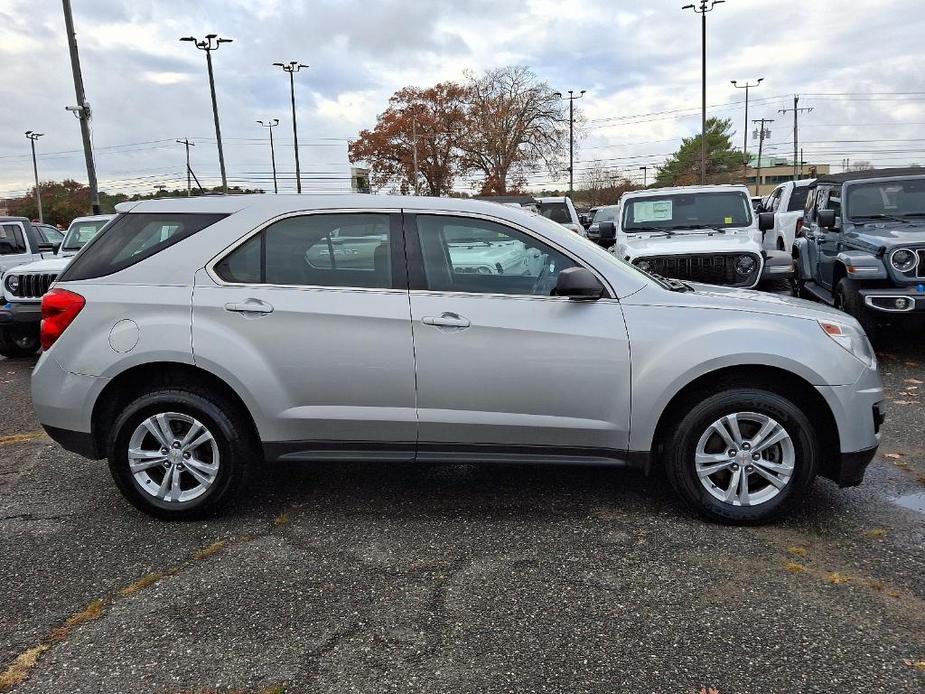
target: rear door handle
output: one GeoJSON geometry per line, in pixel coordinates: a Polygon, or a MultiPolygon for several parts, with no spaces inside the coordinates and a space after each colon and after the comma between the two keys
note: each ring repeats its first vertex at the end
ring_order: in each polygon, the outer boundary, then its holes
{"type": "Polygon", "coordinates": [[[258,299],[250,298],[243,302],[237,303],[233,302],[224,304],[225,311],[247,314],[267,314],[272,313],[274,309],[272,305],[258,299]]]}
{"type": "Polygon", "coordinates": [[[422,323],[426,325],[441,327],[460,328],[466,328],[470,326],[470,321],[466,318],[450,312],[444,312],[438,317],[427,316],[422,318],[422,323]]]}

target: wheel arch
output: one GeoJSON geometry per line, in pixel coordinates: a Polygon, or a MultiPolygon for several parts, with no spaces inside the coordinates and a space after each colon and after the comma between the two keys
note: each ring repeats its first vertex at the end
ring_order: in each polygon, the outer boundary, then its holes
{"type": "Polygon", "coordinates": [[[254,419],[243,399],[227,382],[215,374],[198,366],[179,362],[159,361],[134,365],[111,378],[95,400],[91,417],[91,432],[96,450],[101,454],[105,451],[106,435],[122,408],[136,397],[157,387],[174,386],[179,387],[200,386],[216,392],[236,408],[247,423],[254,440],[259,441],[259,433],[254,419]]]}
{"type": "Polygon", "coordinates": [[[839,459],[840,441],[836,420],[827,402],[814,386],[800,376],[784,369],[765,365],[734,365],[711,371],[697,377],[678,390],[663,410],[656,425],[652,442],[652,452],[654,461],[660,461],[672,427],[692,403],[723,390],[740,387],[745,383],[750,387],[764,389],[790,399],[803,410],[815,427],[822,441],[821,449],[823,454],[820,460],[820,473],[827,477],[834,473],[839,459]]]}

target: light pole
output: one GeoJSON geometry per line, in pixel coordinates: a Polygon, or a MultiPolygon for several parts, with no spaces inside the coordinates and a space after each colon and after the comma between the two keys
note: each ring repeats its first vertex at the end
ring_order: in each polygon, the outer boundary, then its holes
{"type": "Polygon", "coordinates": [[[745,123],[743,141],[743,180],[746,178],[748,162],[747,150],[748,132],[748,110],[749,90],[760,85],[764,78],[758,78],[756,82],[752,84],[746,81],[744,84],[738,84],[738,80],[731,80],[731,84],[736,88],[745,88],[745,123]]]}
{"type": "Polygon", "coordinates": [[[573,135],[574,117],[574,101],[582,98],[587,91],[582,89],[576,97],[573,90],[568,90],[568,97],[566,97],[560,92],[556,92],[556,96],[561,99],[567,98],[569,101],[569,171],[570,178],[569,193],[570,198],[573,194],[574,186],[574,162],[573,151],[574,139],[573,135]]]}
{"type": "Polygon", "coordinates": [[[698,5],[690,4],[682,7],[682,10],[687,9],[691,9],[697,14],[701,14],[702,26],[702,112],[701,135],[701,184],[705,184],[706,180],[706,47],[707,43],[706,14],[714,9],[716,5],[725,2],[725,0],[702,0],[698,5]]]}
{"type": "Polygon", "coordinates": [[[296,110],[294,92],[294,74],[300,71],[301,69],[311,67],[308,65],[299,63],[298,61],[291,61],[288,63],[277,62],[272,65],[282,67],[283,71],[289,74],[293,130],[294,144],[295,170],[297,193],[301,193],[300,167],[299,158],[299,150],[297,128],[296,110]]]}
{"type": "Polygon", "coordinates": [[[275,118],[265,122],[261,120],[256,121],[259,125],[268,129],[270,142],[272,167],[274,187],[274,193],[278,193],[277,178],[277,174],[275,160],[275,152],[273,136],[273,128],[278,126],[279,120],[275,118]]]}
{"type": "Polygon", "coordinates": [[[643,176],[644,178],[643,183],[643,187],[646,188],[647,186],[647,167],[648,166],[644,165],[639,167],[639,170],[643,171],[643,176]]]}
{"type": "Polygon", "coordinates": [[[200,50],[206,52],[207,65],[216,135],[220,169],[222,182],[223,192],[227,194],[228,190],[226,171],[223,153],[220,125],[217,105],[212,63],[211,52],[218,49],[221,44],[232,42],[233,39],[221,38],[214,34],[208,34],[202,41],[192,36],[180,38],[180,41],[192,42],[200,50]]]}
{"type": "Polygon", "coordinates": [[[31,141],[31,147],[33,162],[35,185],[35,194],[38,212],[39,223],[44,223],[38,175],[37,172],[37,166],[35,144],[36,140],[44,134],[38,133],[30,130],[25,132],[25,136],[31,141]]]}

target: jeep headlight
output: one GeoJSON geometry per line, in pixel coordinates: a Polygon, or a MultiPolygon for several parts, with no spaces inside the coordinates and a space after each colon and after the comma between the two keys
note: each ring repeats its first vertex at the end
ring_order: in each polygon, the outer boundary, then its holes
{"type": "Polygon", "coordinates": [[[853,356],[870,368],[875,368],[877,363],[875,354],[870,342],[863,330],[846,324],[819,320],[819,324],[825,333],[853,356]]]}
{"type": "Polygon", "coordinates": [[[8,289],[10,293],[14,295],[18,292],[19,284],[19,277],[16,275],[11,275],[6,278],[5,285],[6,289],[8,289]]]}
{"type": "Polygon", "coordinates": [[[910,272],[916,268],[918,264],[918,256],[914,251],[907,249],[899,249],[892,252],[890,256],[890,262],[894,269],[903,274],[910,272]]]}
{"type": "Polygon", "coordinates": [[[742,276],[747,276],[753,273],[757,265],[755,258],[750,255],[741,255],[736,258],[734,265],[736,273],[742,276]]]}
{"type": "Polygon", "coordinates": [[[644,259],[636,261],[635,265],[641,270],[645,272],[651,272],[653,269],[653,265],[651,261],[644,259]]]}

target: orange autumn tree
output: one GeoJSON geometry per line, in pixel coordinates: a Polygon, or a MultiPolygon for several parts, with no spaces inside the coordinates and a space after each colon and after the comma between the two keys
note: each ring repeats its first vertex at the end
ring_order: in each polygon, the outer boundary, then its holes
{"type": "Polygon", "coordinates": [[[464,99],[466,89],[457,83],[443,82],[428,88],[406,87],[397,92],[390,98],[388,108],[378,116],[374,129],[360,131],[358,139],[350,144],[348,152],[351,163],[364,162],[369,166],[371,183],[376,188],[393,186],[403,193],[413,192],[415,187],[414,172],[414,132],[417,136],[418,181],[423,194],[434,196],[448,195],[452,189],[456,176],[461,174],[459,140],[464,131],[465,114],[464,99]]]}

